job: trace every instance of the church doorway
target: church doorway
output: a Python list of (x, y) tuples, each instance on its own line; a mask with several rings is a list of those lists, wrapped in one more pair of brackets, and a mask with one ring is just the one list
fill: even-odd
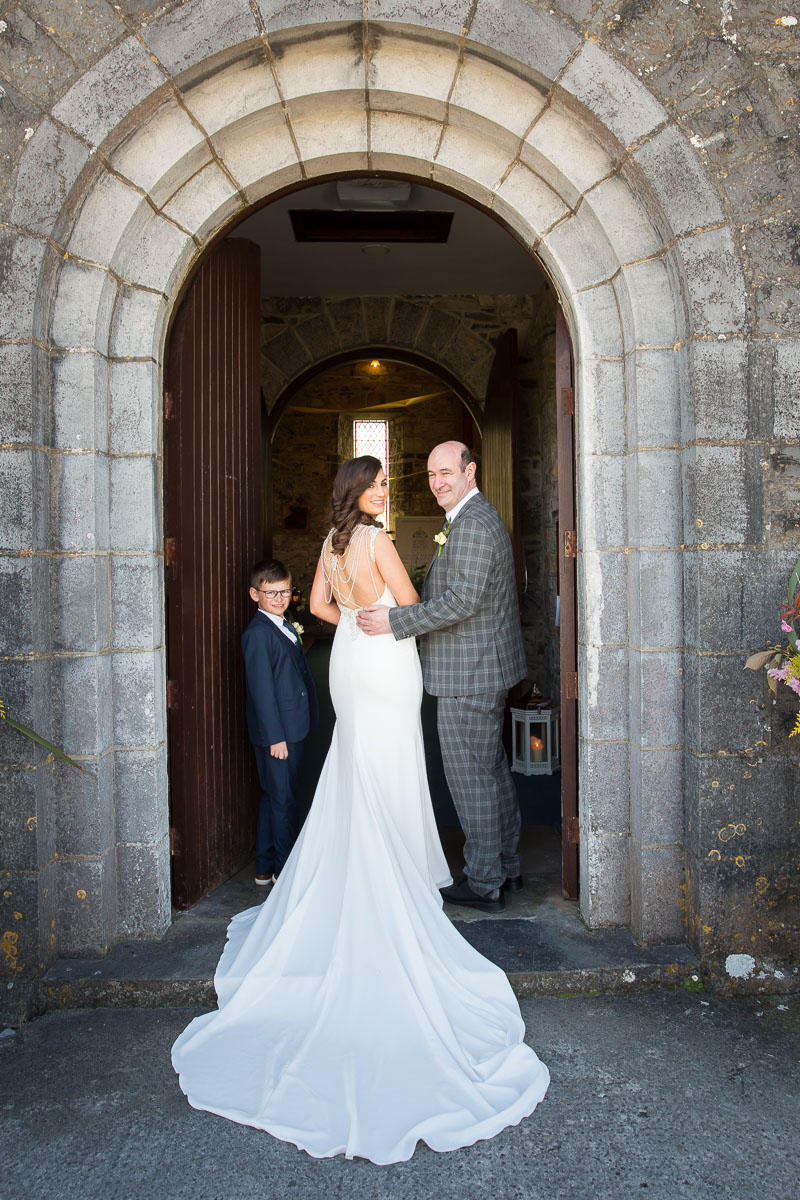
[[(330, 485), (339, 463), (354, 453), (355, 423), (368, 423), (386, 447), (391, 485), (389, 528), (411, 572), (424, 566), (438, 510), (427, 488), (426, 459), (431, 445), (454, 435), (469, 443), (480, 457), (480, 484), (504, 516), (515, 545), (529, 672), (528, 684), (561, 710), (561, 767), (552, 775), (518, 780), (528, 818), (560, 829), (564, 864), (556, 863), (564, 896), (577, 896), (577, 693), (575, 667), (575, 586), (571, 363), (568, 331), (552, 288), (535, 259), (490, 216), (445, 191), (404, 180), (332, 179), (289, 194), (253, 213), (209, 254), (235, 254), (261, 277), (257, 314), (250, 310), (250, 338), (259, 341), (257, 392), (251, 379), (241, 403), (248, 416), (238, 434), (232, 416), (214, 425), (215, 400), (209, 399), (206, 436), (179, 434), (189, 410), (173, 394), (166, 427), (167, 547), (182, 519), (170, 503), (187, 453), (196, 461), (201, 498), (213, 484), (213, 447), (222, 444), (235, 456), (236, 436), (243, 436), (248, 447), (225, 476), (234, 490), (243, 488), (256, 515), (241, 546), (219, 524), (233, 519), (232, 497), (209, 503), (202, 546), (224, 545), (229, 577), (244, 586), (245, 561), (269, 552), (289, 563), (298, 592), (298, 616), (303, 619), (319, 546), (327, 528)], [(170, 769), (175, 904), (189, 904), (248, 860), (246, 838), (225, 838), (232, 825), (247, 830), (256, 797), (255, 782), (240, 765), (250, 761), (239, 715), (232, 719), (229, 743), (237, 770), (206, 771), (203, 820), (192, 809), (191, 794), (176, 804), (177, 771)], [(197, 724), (193, 742), (208, 754), (224, 753), (220, 737), (208, 737), (209, 714), (225, 703), (236, 707), (241, 686), (235, 661), (244, 615), (233, 605), (227, 613), (226, 670), (202, 673), (194, 656), (190, 676), (176, 681), (188, 632), (171, 618), (186, 606), (170, 600), (170, 566), (167, 579), (170, 758), (187, 754), (187, 721)], [(179, 889), (177, 865), (191, 829), (192, 857), (207, 855), (205, 871), (188, 864), (190, 877)], [(178, 335), (203, 269), (185, 298), (170, 339), (170, 363), (183, 361)], [(204, 852), (196, 830), (219, 826)], [(189, 373), (192, 389), (204, 385), (196, 364)], [(446, 797), (438, 819), (453, 822)], [(438, 748), (428, 740), (435, 775)], [(326, 637), (309, 622), (311, 638)], [(189, 703), (194, 688), (205, 702)]]

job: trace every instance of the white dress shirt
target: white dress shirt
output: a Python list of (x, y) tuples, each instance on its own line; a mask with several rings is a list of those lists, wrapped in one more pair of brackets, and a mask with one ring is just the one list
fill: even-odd
[(291, 642), (296, 643), (298, 639), (294, 631), (285, 624), (285, 618), (259, 608), (258, 610), (264, 616), (270, 619)]
[(453, 508), (445, 513), (446, 520), (452, 523), (453, 520), (467, 502), (481, 491), (477, 486), (474, 486)]

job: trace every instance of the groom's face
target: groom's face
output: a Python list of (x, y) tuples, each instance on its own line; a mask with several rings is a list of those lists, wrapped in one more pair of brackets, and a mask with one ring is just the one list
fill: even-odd
[(452, 509), (474, 487), (475, 464), (471, 463), (464, 471), (461, 464), (460, 450), (444, 445), (435, 448), (431, 453), (428, 460), (428, 469), (429, 485), (439, 505), (446, 511)]

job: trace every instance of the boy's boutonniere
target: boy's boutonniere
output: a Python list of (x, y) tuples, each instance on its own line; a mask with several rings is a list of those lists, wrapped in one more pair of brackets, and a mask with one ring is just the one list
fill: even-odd
[(433, 539), (438, 545), (437, 559), (440, 556), (445, 545), (451, 528), (451, 522), (447, 521), (443, 530), (436, 534)]
[(297, 621), (293, 621), (291, 624), (296, 634), (297, 634), (298, 640), (301, 646), (303, 645), (302, 636), (304, 631), (304, 627), (301, 623)]

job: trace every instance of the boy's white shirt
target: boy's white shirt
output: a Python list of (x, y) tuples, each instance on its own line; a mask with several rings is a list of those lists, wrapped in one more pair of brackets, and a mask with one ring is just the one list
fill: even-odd
[(284, 624), (284, 617), (271, 613), (259, 608), (257, 611), (272, 621), (288, 639), (294, 643), (298, 641), (297, 635)]

